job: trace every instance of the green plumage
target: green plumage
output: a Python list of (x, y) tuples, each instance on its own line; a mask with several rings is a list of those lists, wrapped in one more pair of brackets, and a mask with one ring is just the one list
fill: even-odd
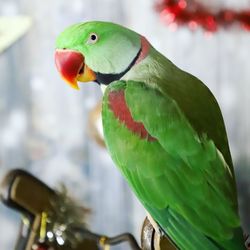
[[(141, 61), (132, 67), (119, 81), (111, 82), (104, 93), (102, 115), (105, 141), (112, 158), (141, 202), (165, 233), (169, 235), (178, 248), (184, 250), (241, 250), (245, 249), (243, 236), (238, 211), (236, 189), (233, 166), (222, 116), (218, 104), (210, 91), (200, 80), (178, 68), (151, 46), (148, 55)], [(122, 62), (131, 61), (131, 56), (136, 54), (140, 48), (138, 44), (139, 38), (138, 34), (125, 28), (116, 29), (114, 24), (98, 22), (98, 28), (94, 22), (88, 23), (85, 30), (83, 23), (80, 30), (85, 38), (90, 30), (101, 34), (102, 30), (108, 27), (110, 36), (104, 38), (100, 43), (93, 46), (91, 50), (96, 47), (99, 52), (105, 51), (104, 69), (103, 73), (122, 72), (121, 68), (115, 70), (115, 65), (111, 63), (114, 56), (116, 63), (122, 56)], [(149, 134), (156, 139), (151, 141), (141, 137), (132, 131), (116, 117), (110, 105), (109, 95), (112, 91), (124, 91), (126, 104), (134, 121), (142, 123)], [(74, 46), (67, 46), (67, 48), (85, 52), (86, 61), (97, 62), (96, 71), (101, 72), (102, 55), (93, 54), (93, 59), (88, 48), (81, 46), (82, 40), (76, 41), (77, 33), (80, 26), (74, 26), (71, 38), (74, 42)], [(62, 47), (66, 47), (62, 41), (67, 40), (63, 34), (57, 43)], [(121, 51), (117, 45), (121, 42), (125, 48)], [(106, 49), (110, 43), (112, 48), (110, 54)], [(130, 46), (133, 53), (128, 53)], [(70, 29), (65, 33), (69, 34)]]
[[(236, 197), (233, 188), (234, 182), (227, 165), (223, 158), (216, 148), (213, 142), (204, 136), (200, 138), (190, 125), (176, 104), (171, 98), (164, 96), (158, 91), (149, 89), (142, 83), (129, 81), (125, 82), (116, 82), (111, 84), (106, 91), (103, 102), (103, 123), (106, 142), (113, 159), (124, 175), (138, 197), (153, 217), (170, 236), (181, 249), (243, 249), (243, 239), (237, 209)], [(125, 125), (121, 124), (110, 110), (107, 97), (110, 90), (124, 88), (127, 103), (134, 119), (143, 123), (151, 135), (158, 139), (158, 141), (150, 142), (143, 140), (128, 130)], [(217, 247), (208, 237), (217, 242)], [(143, 96), (143, 101), (139, 102), (141, 96)]]

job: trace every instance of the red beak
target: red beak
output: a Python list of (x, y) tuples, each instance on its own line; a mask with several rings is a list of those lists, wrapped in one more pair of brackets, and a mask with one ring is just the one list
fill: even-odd
[(57, 49), (55, 53), (55, 63), (58, 70), (64, 80), (68, 83), (74, 88), (79, 89), (77, 83), (78, 79), (80, 81), (88, 82), (86, 81), (92, 81), (96, 79), (94, 72), (84, 64), (84, 56), (79, 52), (71, 50), (63, 49)]

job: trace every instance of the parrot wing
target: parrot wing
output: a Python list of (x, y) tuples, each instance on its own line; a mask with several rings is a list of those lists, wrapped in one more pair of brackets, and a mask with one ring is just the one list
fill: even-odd
[[(163, 80), (156, 78), (162, 88), (161, 91), (164, 94), (175, 100), (181, 110), (185, 115), (187, 119), (199, 136), (203, 137), (203, 134), (206, 134), (208, 138), (212, 140), (219, 151), (221, 152), (231, 171), (234, 178), (234, 171), (225, 127), (222, 115), (218, 104), (215, 98), (207, 86), (194, 76), (177, 68), (174, 64), (169, 64), (168, 66), (171, 70), (170, 74), (173, 78), (167, 77)], [(164, 70), (167, 68), (165, 66)]]
[[(147, 144), (155, 144), (155, 153), (148, 151), (146, 155), (147, 159), (144, 161), (151, 162), (157, 154), (157, 150), (164, 150), (160, 157), (166, 160), (165, 163), (160, 166), (149, 165), (148, 167), (138, 161), (134, 162), (135, 168), (120, 165), (124, 174), (139, 198), (159, 224), (166, 231), (171, 230), (176, 232), (169, 235), (173, 238), (178, 234), (178, 229), (181, 225), (187, 232), (188, 228), (184, 225), (189, 225), (203, 235), (214, 240), (227, 249), (242, 249), (238, 247), (243, 241), (243, 236), (239, 236), (242, 232), (240, 228), (240, 222), (237, 210), (237, 200), (234, 185), (234, 180), (231, 172), (221, 153), (216, 147), (213, 141), (204, 133), (202, 137), (199, 136), (180, 109), (175, 100), (163, 94), (158, 91), (147, 87), (144, 83), (132, 81), (127, 81), (123, 84), (121, 81), (110, 86), (108, 92), (117, 85), (123, 85), (125, 89), (125, 99), (128, 107), (134, 120), (143, 124), (151, 136), (156, 138), (157, 142), (147, 142)], [(169, 223), (169, 219), (173, 222), (172, 229), (164, 223)], [(115, 159), (116, 163), (122, 162), (120, 159)], [(160, 160), (155, 159), (155, 164)], [(229, 248), (232, 243), (233, 247)]]

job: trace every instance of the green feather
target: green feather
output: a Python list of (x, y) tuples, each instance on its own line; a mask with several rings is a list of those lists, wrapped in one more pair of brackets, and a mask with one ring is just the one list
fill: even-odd
[[(124, 175), (133, 190), (152, 216), (181, 249), (244, 249), (243, 236), (240, 227), (233, 177), (228, 166), (223, 157), (211, 139), (206, 136), (200, 137), (190, 124), (174, 100), (158, 91), (148, 87), (143, 83), (132, 81), (121, 81), (113, 83), (107, 88), (103, 101), (103, 125), (107, 145), (113, 159)], [(143, 123), (148, 132), (158, 140), (154, 142), (149, 142), (140, 138), (127, 129), (125, 125), (120, 123), (109, 108), (107, 96), (110, 92), (119, 89), (124, 89), (126, 101), (132, 115), (135, 120)]]
[(148, 87), (159, 90), (159, 92), (171, 98), (179, 107), (179, 108), (189, 122), (193, 129), (197, 132), (197, 136), (200, 137), (206, 136), (211, 139), (222, 154), (232, 173), (234, 175), (233, 165), (230, 152), (223, 118), (217, 102), (213, 95), (210, 91), (200, 80), (186, 72), (183, 71), (176, 66), (152, 47), (149, 54), (140, 64), (134, 66), (124, 77), (123, 80), (132, 80), (145, 83)]

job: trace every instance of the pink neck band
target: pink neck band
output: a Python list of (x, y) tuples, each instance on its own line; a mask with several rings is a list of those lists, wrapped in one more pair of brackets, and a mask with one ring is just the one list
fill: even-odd
[(141, 36), (141, 51), (139, 56), (135, 63), (136, 64), (137, 64), (143, 60), (148, 54), (151, 46), (147, 39), (143, 36)]

